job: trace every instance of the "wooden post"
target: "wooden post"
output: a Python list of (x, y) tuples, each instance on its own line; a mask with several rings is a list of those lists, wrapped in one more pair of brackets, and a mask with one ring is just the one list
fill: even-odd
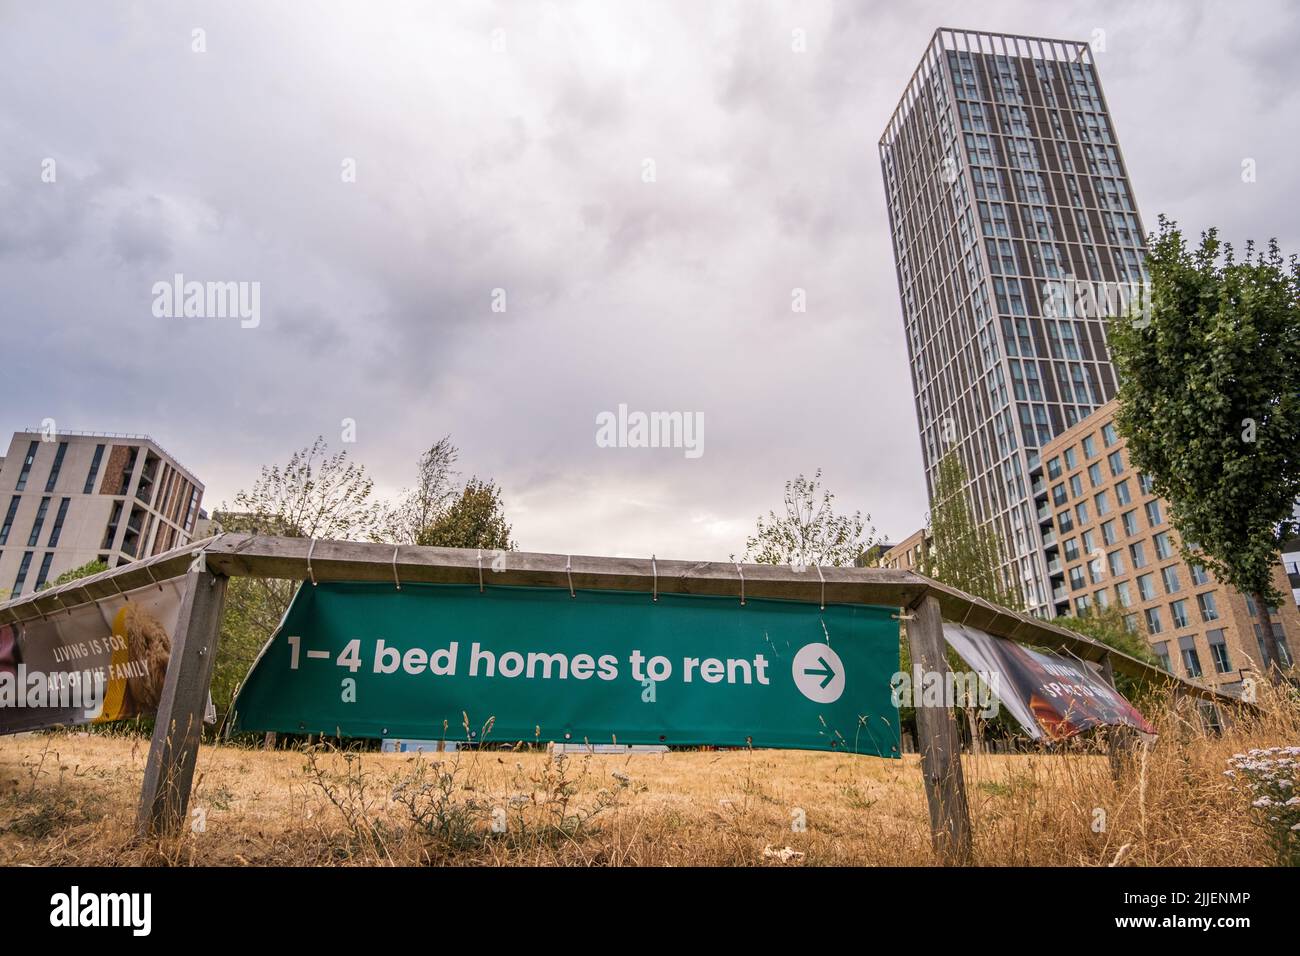
[[(925, 706), (922, 686), (913, 686), (913, 699), (917, 720), (918, 740), (931, 823), (932, 843), (936, 856), (943, 865), (968, 864), (971, 858), (971, 828), (960, 758), (960, 741), (957, 727), (950, 708), (945, 705), (941, 685), (938, 705)], [(928, 596), (915, 608), (906, 628), (914, 674), (936, 675), (946, 683), (948, 670), (940, 607), (935, 597)]]
[(185, 820), (207, 697), (210, 686), (228, 578), (202, 570), (191, 570), (186, 576), (186, 590), (179, 614), (144, 777), (137, 823), (138, 831), (144, 835), (163, 835), (175, 832)]
[[(1133, 741), (1132, 735), (1128, 726), (1114, 725), (1107, 728), (1107, 752), (1112, 778), (1117, 782), (1121, 779), (1124, 767), (1125, 757)], [(1108, 685), (1117, 692), (1112, 661), (1109, 654), (1104, 654), (1101, 660), (1101, 674)]]

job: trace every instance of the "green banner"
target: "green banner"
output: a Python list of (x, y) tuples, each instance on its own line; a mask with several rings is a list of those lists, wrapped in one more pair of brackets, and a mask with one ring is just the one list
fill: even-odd
[(479, 589), (473, 586), (338, 583), (301, 586), (280, 628), (255, 663), (234, 704), (236, 729), (382, 738), (395, 737), (481, 742), (546, 742), (752, 746), (840, 751), (897, 757), (900, 731), (888, 681), (899, 668), (898, 626), (890, 608), (802, 603), (714, 597), (623, 592), (506, 587)]

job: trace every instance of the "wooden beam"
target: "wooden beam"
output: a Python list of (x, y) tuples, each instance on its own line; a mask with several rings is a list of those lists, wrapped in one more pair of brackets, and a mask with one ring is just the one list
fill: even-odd
[(922, 686), (914, 686), (912, 695), (917, 719), (918, 740), (930, 817), (932, 844), (936, 856), (943, 865), (964, 865), (970, 863), (972, 850), (971, 826), (960, 758), (961, 748), (957, 726), (942, 690), (946, 685), (948, 669), (940, 606), (936, 597), (926, 596), (914, 610), (910, 620), (906, 620), (906, 631), (914, 674), (919, 671), (923, 680), (940, 679), (939, 704), (926, 705)]
[(228, 577), (197, 569), (187, 572), (185, 595), (180, 609), (145, 772), (137, 823), (140, 834), (155, 836), (175, 833), (185, 820), (205, 708), (215, 658)]

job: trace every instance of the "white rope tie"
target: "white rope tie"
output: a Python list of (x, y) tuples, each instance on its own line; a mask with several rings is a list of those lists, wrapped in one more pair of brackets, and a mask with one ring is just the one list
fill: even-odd
[(826, 606), (825, 597), (825, 581), (819, 564), (815, 566), (817, 570), (821, 587), (821, 593), (820, 608), (823, 612)]
[(395, 545), (392, 560), (392, 564), (393, 574), (397, 591), (401, 591), (401, 585), (397, 567), (397, 558), (400, 545)]
[(482, 550), (478, 548), (477, 555), (478, 579), (480, 593), (484, 593), (482, 562)]
[(657, 572), (656, 557), (652, 553), (652, 601), (657, 603)]
[(306, 561), (310, 580), (314, 587), (318, 585), (314, 575), (314, 572), (311, 560), (314, 549), (315, 540), (314, 537), (310, 541)]
[(737, 563), (735, 566), (738, 572), (740, 579), (740, 602), (741, 606), (745, 606), (744, 580), (742, 564)]
[(571, 570), (571, 555), (566, 557), (566, 574), (568, 578), (568, 584), (571, 598), (576, 598), (576, 594), (573, 586)]

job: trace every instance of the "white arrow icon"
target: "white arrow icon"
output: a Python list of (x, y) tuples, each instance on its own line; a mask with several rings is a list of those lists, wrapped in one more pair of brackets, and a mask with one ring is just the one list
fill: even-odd
[(831, 703), (839, 699), (845, 689), (845, 670), (839, 655), (826, 643), (812, 643), (801, 648), (794, 657), (792, 665), (792, 675), (797, 688), (806, 698), (819, 703)]

